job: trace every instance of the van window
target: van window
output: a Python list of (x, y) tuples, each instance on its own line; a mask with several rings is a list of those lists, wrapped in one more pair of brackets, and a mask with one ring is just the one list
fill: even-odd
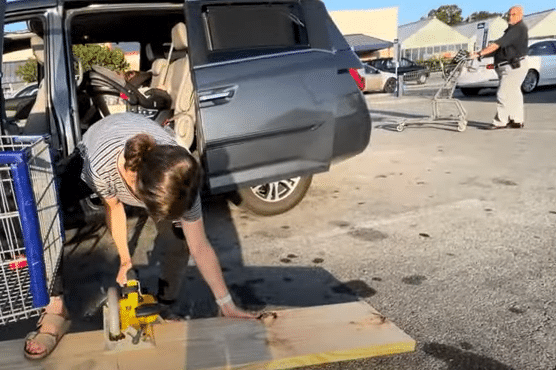
[(27, 85), (32, 83), (36, 84), (38, 77), (38, 65), (32, 50), (30, 39), (35, 35), (27, 27), (25, 22), (6, 24), (6, 32), (4, 38), (4, 50), (2, 68), (2, 87), (5, 97), (9, 98), (17, 93), (19, 89), (24, 89)]
[(9, 23), (5, 25), (2, 66), (2, 88), (5, 100), (5, 106), (7, 120), (2, 128), (3, 134), (17, 135), (21, 134), (38, 135), (50, 133), (49, 128), (48, 102), (46, 96), (46, 88), (45, 77), (48, 72), (45, 67), (45, 61), (44, 24), (42, 18), (31, 18), (27, 20)]
[(249, 56), (266, 54), (309, 47), (307, 32), (301, 10), (297, 4), (283, 4), (229, 5), (217, 5), (204, 7), (203, 16), (207, 33), (209, 54), (224, 52), (232, 58), (239, 57), (234, 52), (239, 53), (243, 56)]

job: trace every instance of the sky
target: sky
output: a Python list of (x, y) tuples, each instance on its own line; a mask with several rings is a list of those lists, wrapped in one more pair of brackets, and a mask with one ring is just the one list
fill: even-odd
[[(394, 7), (398, 7), (398, 24), (401, 25), (417, 21), (422, 17), (428, 15), (429, 11), (438, 8), (443, 5), (449, 5), (456, 4), (462, 11), (462, 17), (465, 18), (474, 12), (483, 11), (505, 13), (510, 7), (520, 3), (516, 1), (494, 0), (487, 1), (481, 0), (466, 0), (465, 3), (458, 3), (453, 0), (423, 0), (419, 1), (403, 0), (382, 0), (378, 1), (362, 0), (323, 0), (326, 6), (328, 11), (341, 10), (353, 10), (374, 9)], [(522, 3), (525, 15), (555, 8), (556, 6), (554, 0), (535, 0)]]

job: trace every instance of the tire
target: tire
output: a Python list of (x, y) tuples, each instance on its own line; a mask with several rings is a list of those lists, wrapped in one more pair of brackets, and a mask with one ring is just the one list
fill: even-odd
[(479, 94), (480, 88), (460, 88), (461, 91), (464, 96), (475, 96)]
[(422, 74), (418, 76), (417, 83), (423, 85), (421, 84), (425, 84), (427, 80), (427, 76), (426, 74)]
[(394, 93), (396, 90), (397, 85), (397, 81), (395, 78), (391, 78), (387, 80), (384, 86), (384, 92), (387, 93)]
[(311, 184), (312, 179), (312, 175), (307, 176), (291, 178), (237, 190), (240, 198), (239, 206), (259, 215), (266, 216), (277, 215), (285, 212), (296, 206), (304, 197)]
[(533, 91), (537, 86), (539, 78), (538, 74), (535, 70), (531, 69), (529, 70), (528, 70), (527, 74), (523, 82), (522, 81), (521, 89), (523, 93), (529, 93)]

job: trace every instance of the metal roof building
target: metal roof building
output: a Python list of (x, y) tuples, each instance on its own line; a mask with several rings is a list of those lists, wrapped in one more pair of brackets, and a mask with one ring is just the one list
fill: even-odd
[(556, 37), (556, 9), (552, 9), (546, 11), (530, 14), (523, 17), (523, 22), (527, 25), (529, 32), (529, 39), (536, 39), (552, 37)]

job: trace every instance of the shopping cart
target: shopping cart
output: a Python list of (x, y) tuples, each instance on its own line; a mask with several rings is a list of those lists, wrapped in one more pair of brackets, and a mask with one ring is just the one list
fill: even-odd
[[(452, 97), (456, 86), (457, 81), (464, 67), (470, 61), (467, 51), (460, 50), (452, 60), (449, 70), (450, 71), (442, 85), (431, 100), (431, 116), (422, 118), (403, 119), (398, 122), (397, 131), (402, 132), (406, 126), (413, 125), (436, 124), (446, 125), (457, 123), (457, 130), (461, 132), (465, 130), (467, 125), (467, 113), (460, 101)], [(449, 115), (441, 115), (441, 106), (451, 105), (456, 107), (457, 113)]]
[(49, 146), (43, 136), (0, 136), (0, 326), (39, 315), (41, 307), (47, 305), (62, 251), (64, 233), (60, 215), (57, 189)]

